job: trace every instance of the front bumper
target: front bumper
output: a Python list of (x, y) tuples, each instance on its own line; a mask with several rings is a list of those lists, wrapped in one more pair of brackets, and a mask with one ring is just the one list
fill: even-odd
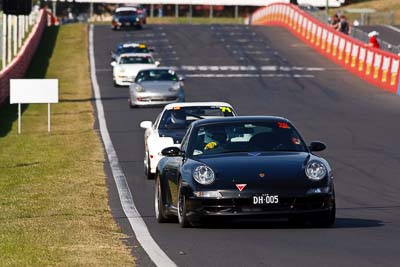
[(335, 199), (333, 193), (326, 193), (324, 194), (320, 194), (297, 196), (283, 197), (280, 196), (278, 204), (254, 205), (253, 202), (252, 196), (249, 195), (241, 197), (231, 198), (212, 198), (203, 198), (192, 196), (187, 198), (188, 216), (194, 219), (198, 219), (202, 217), (215, 216), (221, 217), (226, 216), (249, 217), (259, 217), (263, 218), (274, 217), (283, 217), (287, 218), (292, 216), (301, 215), (310, 215), (322, 212), (331, 211), (335, 205)]
[(115, 84), (119, 85), (120, 86), (130, 86), (130, 84), (134, 81), (135, 77), (136, 76), (125, 76), (119, 75), (121, 76), (115, 76), (114, 79)]
[(154, 94), (143, 92), (145, 93), (136, 93), (131, 95), (129, 100), (131, 105), (134, 106), (152, 106), (165, 105), (170, 103), (183, 102), (184, 102), (184, 97), (183, 93), (179, 92), (180, 93), (166, 94)]
[(111, 27), (115, 29), (127, 28), (132, 27), (137, 27), (141, 25), (141, 20), (137, 21), (136, 20), (132, 21), (127, 21), (117, 22), (113, 21)]

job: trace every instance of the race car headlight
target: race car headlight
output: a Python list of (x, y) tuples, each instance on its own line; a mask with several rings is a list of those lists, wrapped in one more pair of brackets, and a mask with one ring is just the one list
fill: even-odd
[(142, 86), (138, 85), (135, 87), (135, 88), (137, 92), (145, 92), (145, 90)]
[(327, 174), (327, 170), (325, 166), (322, 162), (318, 161), (310, 161), (307, 165), (305, 171), (306, 174), (309, 179), (314, 180), (319, 180), (323, 179), (326, 175)]
[(215, 180), (215, 175), (212, 169), (207, 166), (203, 165), (195, 168), (193, 172), (193, 178), (199, 183), (204, 185), (208, 185), (214, 182)]

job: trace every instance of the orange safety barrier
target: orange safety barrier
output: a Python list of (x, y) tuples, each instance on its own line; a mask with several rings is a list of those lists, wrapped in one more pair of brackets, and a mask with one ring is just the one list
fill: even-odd
[(251, 15), (245, 19), (245, 24), (272, 25), (285, 27), (301, 40), (316, 50), (321, 54), (332, 60), (354, 74), (378, 87), (396, 94), (400, 95), (400, 56), (370, 47), (358, 40), (354, 39), (349, 36), (335, 30), (317, 20), (295, 5), (282, 3), (275, 3), (258, 9)]

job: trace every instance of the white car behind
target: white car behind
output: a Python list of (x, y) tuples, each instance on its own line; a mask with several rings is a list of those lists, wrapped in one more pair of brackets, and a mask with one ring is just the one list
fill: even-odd
[(116, 61), (111, 62), (111, 66), (113, 67), (113, 78), (115, 86), (129, 86), (134, 80), (139, 71), (145, 69), (157, 68), (160, 63), (154, 59), (150, 53), (146, 54), (140, 53), (130, 53), (126, 54), (122, 54), (118, 57), (117, 57)]
[(154, 123), (150, 121), (143, 121), (140, 123), (140, 127), (145, 129), (144, 139), (145, 147), (144, 168), (145, 172), (145, 176), (149, 179), (153, 178), (155, 174), (157, 165), (159, 161), (162, 157), (161, 152), (164, 148), (172, 146), (179, 146), (185, 133), (191, 122), (199, 119), (237, 116), (236, 112), (230, 104), (223, 102), (186, 102), (184, 103), (175, 103), (166, 105), (161, 113), (157, 117)]

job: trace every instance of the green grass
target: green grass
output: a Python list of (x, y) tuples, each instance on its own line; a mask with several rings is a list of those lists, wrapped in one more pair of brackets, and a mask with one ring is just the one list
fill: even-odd
[[(400, 24), (400, 0), (359, 0), (357, 1), (351, 1), (351, 4), (338, 8), (330, 9), (330, 13), (333, 14), (339, 10), (343, 10), (357, 8), (370, 8), (374, 9), (378, 12), (389, 12), (393, 11), (394, 19), (394, 24)], [(387, 24), (390, 20), (388, 15), (380, 14), (373, 15), (372, 14), (373, 18), (371, 22), (373, 24), (380, 24), (384, 23)], [(346, 15), (350, 21), (356, 20), (354, 19), (360, 20), (360, 14), (349, 13), (345, 12)]]
[(92, 106), (90, 100), (92, 96), (89, 75), (87, 44), (87, 26), (80, 24), (47, 28), (38, 51), (27, 77), (42, 78), (58, 78), (60, 86), (60, 103), (52, 105), (52, 132), (47, 134), (47, 105), (33, 105), (25, 106), (22, 118), (22, 135), (17, 135), (16, 112), (16, 105), (8, 105), (0, 109), (0, 266), (121, 266), (134, 264), (134, 259), (122, 240), (124, 236), (113, 219), (108, 204), (104, 169), (104, 156), (98, 133), (93, 130), (94, 119)]

